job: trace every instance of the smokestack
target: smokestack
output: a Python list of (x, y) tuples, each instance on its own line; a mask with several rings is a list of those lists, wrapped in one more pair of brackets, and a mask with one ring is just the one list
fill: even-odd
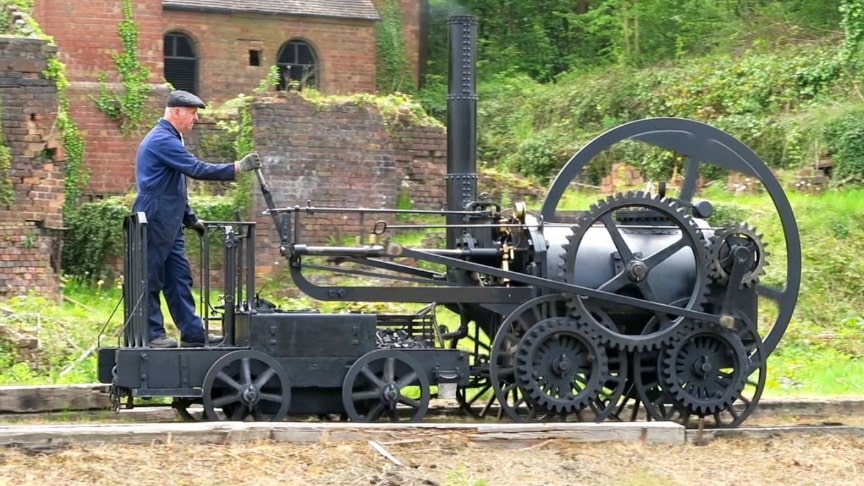
[[(475, 62), (476, 54), (476, 19), (470, 16), (451, 16), (449, 20), (449, 66), (447, 108), (447, 173), (446, 178), (447, 200), (447, 209), (455, 211), (464, 210), (468, 204), (476, 200), (477, 185), (476, 162), (476, 129), (477, 107)], [(447, 248), (455, 248), (462, 230), (447, 227)], [(463, 222), (458, 215), (447, 215), (447, 225), (457, 225)]]

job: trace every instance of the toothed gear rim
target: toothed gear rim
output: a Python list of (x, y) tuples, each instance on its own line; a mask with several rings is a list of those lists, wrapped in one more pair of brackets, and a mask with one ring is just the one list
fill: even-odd
[(736, 333), (712, 324), (700, 324), (694, 331), (680, 339), (664, 351), (662, 372), (665, 385), (673, 400), (690, 412), (698, 416), (712, 415), (728, 409), (740, 395), (745, 385), (750, 368), (748, 353)]
[(741, 223), (727, 225), (715, 231), (709, 242), (709, 276), (717, 283), (721, 285), (727, 284), (734, 264), (733, 249), (737, 247), (745, 247), (753, 256), (741, 283), (748, 288), (758, 283), (759, 277), (765, 273), (764, 268), (767, 264), (767, 258), (769, 254), (766, 250), (766, 245), (763, 241), (761, 235), (757, 233), (755, 228)]
[(539, 323), (530, 329), (522, 338), (516, 352), (516, 376), (518, 385), (532, 402), (554, 414), (568, 414), (588, 407), (598, 396), (609, 375), (608, 360), (604, 349), (572, 320), (567, 318), (553, 318)]
[[(700, 309), (706, 298), (708, 290), (707, 257), (706, 242), (694, 220), (684, 212), (684, 208), (672, 200), (655, 195), (632, 191), (625, 194), (617, 194), (593, 204), (573, 227), (563, 254), (563, 277), (566, 282), (576, 283), (576, 257), (583, 238), (595, 223), (602, 223), (612, 239), (622, 260), (621, 271), (597, 289), (615, 293), (635, 287), (644, 299), (651, 300), (655, 294), (650, 277), (651, 271), (672, 256), (686, 248), (692, 252), (695, 274), (690, 292), (681, 305), (675, 305), (689, 310)], [(643, 328), (629, 334), (601, 321), (591, 310), (592, 306), (599, 307), (600, 301), (587, 302), (578, 295), (569, 295), (569, 306), (573, 315), (604, 343), (608, 343), (612, 347), (629, 351), (648, 351), (669, 343), (676, 335), (685, 319), (678, 317), (661, 316), (662, 323), (649, 333)], [(680, 232), (681, 238), (672, 245), (643, 258), (637, 258), (622, 236), (622, 227), (616, 224), (615, 213), (621, 210), (631, 211), (638, 208), (647, 213), (664, 217), (675, 230)], [(633, 278), (632, 268), (640, 268), (639, 278)]]

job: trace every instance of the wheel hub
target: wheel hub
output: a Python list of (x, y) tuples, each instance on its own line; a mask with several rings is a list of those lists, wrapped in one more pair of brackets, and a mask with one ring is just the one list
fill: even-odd
[(630, 280), (634, 282), (639, 282), (643, 280), (647, 277), (649, 269), (647, 265), (644, 261), (634, 259), (634, 260), (629, 261), (626, 267), (627, 271), (627, 275)]
[(566, 355), (562, 354), (553, 360), (552, 366), (552, 370), (559, 376), (563, 376), (571, 369), (571, 364)]
[(382, 401), (386, 402), (390, 407), (394, 406), (398, 403), (400, 396), (399, 390), (395, 383), (389, 383), (383, 387), (381, 391), (381, 395)]
[(256, 404), (259, 400), (260, 396), (256, 388), (251, 385), (247, 385), (241, 392), (240, 396), (242, 401), (248, 406), (252, 406)]

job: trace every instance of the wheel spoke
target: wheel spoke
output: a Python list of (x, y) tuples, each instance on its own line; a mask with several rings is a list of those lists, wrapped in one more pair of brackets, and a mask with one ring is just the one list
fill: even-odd
[(276, 373), (274, 369), (268, 367), (261, 375), (256, 378), (253, 386), (257, 389), (263, 388)]
[(213, 406), (216, 408), (221, 408), (229, 404), (234, 403), (240, 403), (240, 393), (235, 393), (237, 394), (225, 395), (220, 397), (213, 400)]
[(612, 239), (614, 245), (622, 260), (626, 262), (633, 259), (633, 254), (623, 237), (619, 228), (613, 218), (612, 212), (611, 211), (599, 217), (600, 219)]
[(234, 380), (234, 378), (229, 375), (223, 370), (217, 374), (216, 378), (239, 392), (241, 390), (244, 388), (241, 384)]

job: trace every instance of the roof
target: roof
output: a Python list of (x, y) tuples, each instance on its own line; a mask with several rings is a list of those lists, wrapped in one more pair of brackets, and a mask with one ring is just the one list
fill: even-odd
[(170, 10), (189, 10), (207, 12), (221, 12), (225, 13), (242, 12), (284, 15), (330, 17), (373, 20), (380, 20), (379, 15), (371, 0), (259, 0), (255, 1), (233, 0), (162, 0), (163, 9)]

